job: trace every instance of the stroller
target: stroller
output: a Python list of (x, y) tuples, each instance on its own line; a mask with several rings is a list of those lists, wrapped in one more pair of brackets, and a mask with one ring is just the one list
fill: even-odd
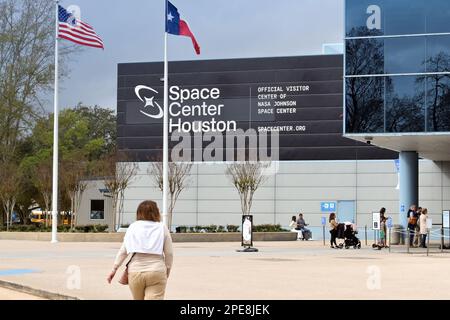
[(349, 224), (345, 224), (345, 229), (343, 233), (344, 237), (344, 243), (345, 249), (349, 249), (352, 245), (354, 249), (360, 249), (361, 247), (361, 241), (355, 236), (358, 232), (354, 226), (353, 224), (347, 223)]
[(342, 248), (349, 249), (352, 245), (354, 249), (359, 249), (361, 248), (361, 244), (360, 240), (356, 237), (357, 231), (353, 224), (349, 222), (345, 222), (347, 223), (339, 223), (337, 229), (337, 239), (342, 239), (343, 241), (337, 246), (342, 249)]

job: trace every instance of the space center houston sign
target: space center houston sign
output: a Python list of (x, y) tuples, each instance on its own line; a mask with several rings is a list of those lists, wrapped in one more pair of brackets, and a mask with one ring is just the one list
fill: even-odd
[[(257, 136), (257, 144), (246, 143), (245, 149), (260, 148), (262, 144), (277, 148), (279, 160), (376, 159), (396, 158), (396, 153), (374, 147), (342, 137), (342, 90), (342, 56), (336, 55), (317, 56), (194, 61), (174, 62), (169, 63), (169, 143), (171, 148), (176, 148), (181, 135), (190, 137), (192, 150), (205, 150), (214, 139), (225, 153), (229, 148), (240, 148), (225, 141), (227, 135), (241, 136), (251, 131)], [(163, 63), (130, 63), (118, 65), (118, 150), (128, 153), (135, 161), (147, 161), (160, 158), (162, 148), (163, 88)], [(194, 151), (191, 158), (197, 161), (206, 159), (194, 158)], [(217, 138), (220, 134), (224, 136), (223, 140)]]

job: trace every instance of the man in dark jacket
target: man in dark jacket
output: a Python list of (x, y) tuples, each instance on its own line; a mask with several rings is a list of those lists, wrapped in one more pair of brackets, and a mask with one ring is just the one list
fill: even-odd
[(312, 234), (310, 230), (306, 228), (307, 225), (303, 217), (303, 215), (301, 212), (297, 220), (297, 230), (301, 230), (303, 235), (303, 240), (309, 240), (312, 236)]

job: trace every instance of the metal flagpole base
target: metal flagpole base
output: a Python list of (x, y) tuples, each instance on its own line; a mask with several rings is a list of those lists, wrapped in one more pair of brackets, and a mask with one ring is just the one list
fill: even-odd
[(243, 249), (239, 249), (235, 251), (239, 252), (256, 252), (260, 251), (256, 248), (250, 247), (246, 247)]

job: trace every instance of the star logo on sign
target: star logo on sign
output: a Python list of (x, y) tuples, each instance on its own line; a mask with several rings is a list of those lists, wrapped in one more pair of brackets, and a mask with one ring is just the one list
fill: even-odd
[(144, 108), (149, 107), (154, 107), (154, 97), (149, 98), (145, 97), (144, 96), (145, 101), (145, 105)]
[[(143, 85), (139, 85), (135, 87), (135, 93), (139, 100), (145, 103), (143, 107), (144, 110), (139, 110), (140, 112), (141, 113), (148, 117), (158, 119), (163, 117), (163, 110), (159, 104), (153, 99), (155, 98), (154, 94), (158, 94), (158, 91), (157, 91), (152, 88)], [(153, 93), (151, 97), (143, 96), (141, 94), (141, 90), (145, 90), (149, 91)], [(154, 115), (154, 111), (158, 111), (158, 113)]]
[(174, 17), (171, 13), (170, 11), (167, 17), (167, 20), (170, 21), (172, 21)]

